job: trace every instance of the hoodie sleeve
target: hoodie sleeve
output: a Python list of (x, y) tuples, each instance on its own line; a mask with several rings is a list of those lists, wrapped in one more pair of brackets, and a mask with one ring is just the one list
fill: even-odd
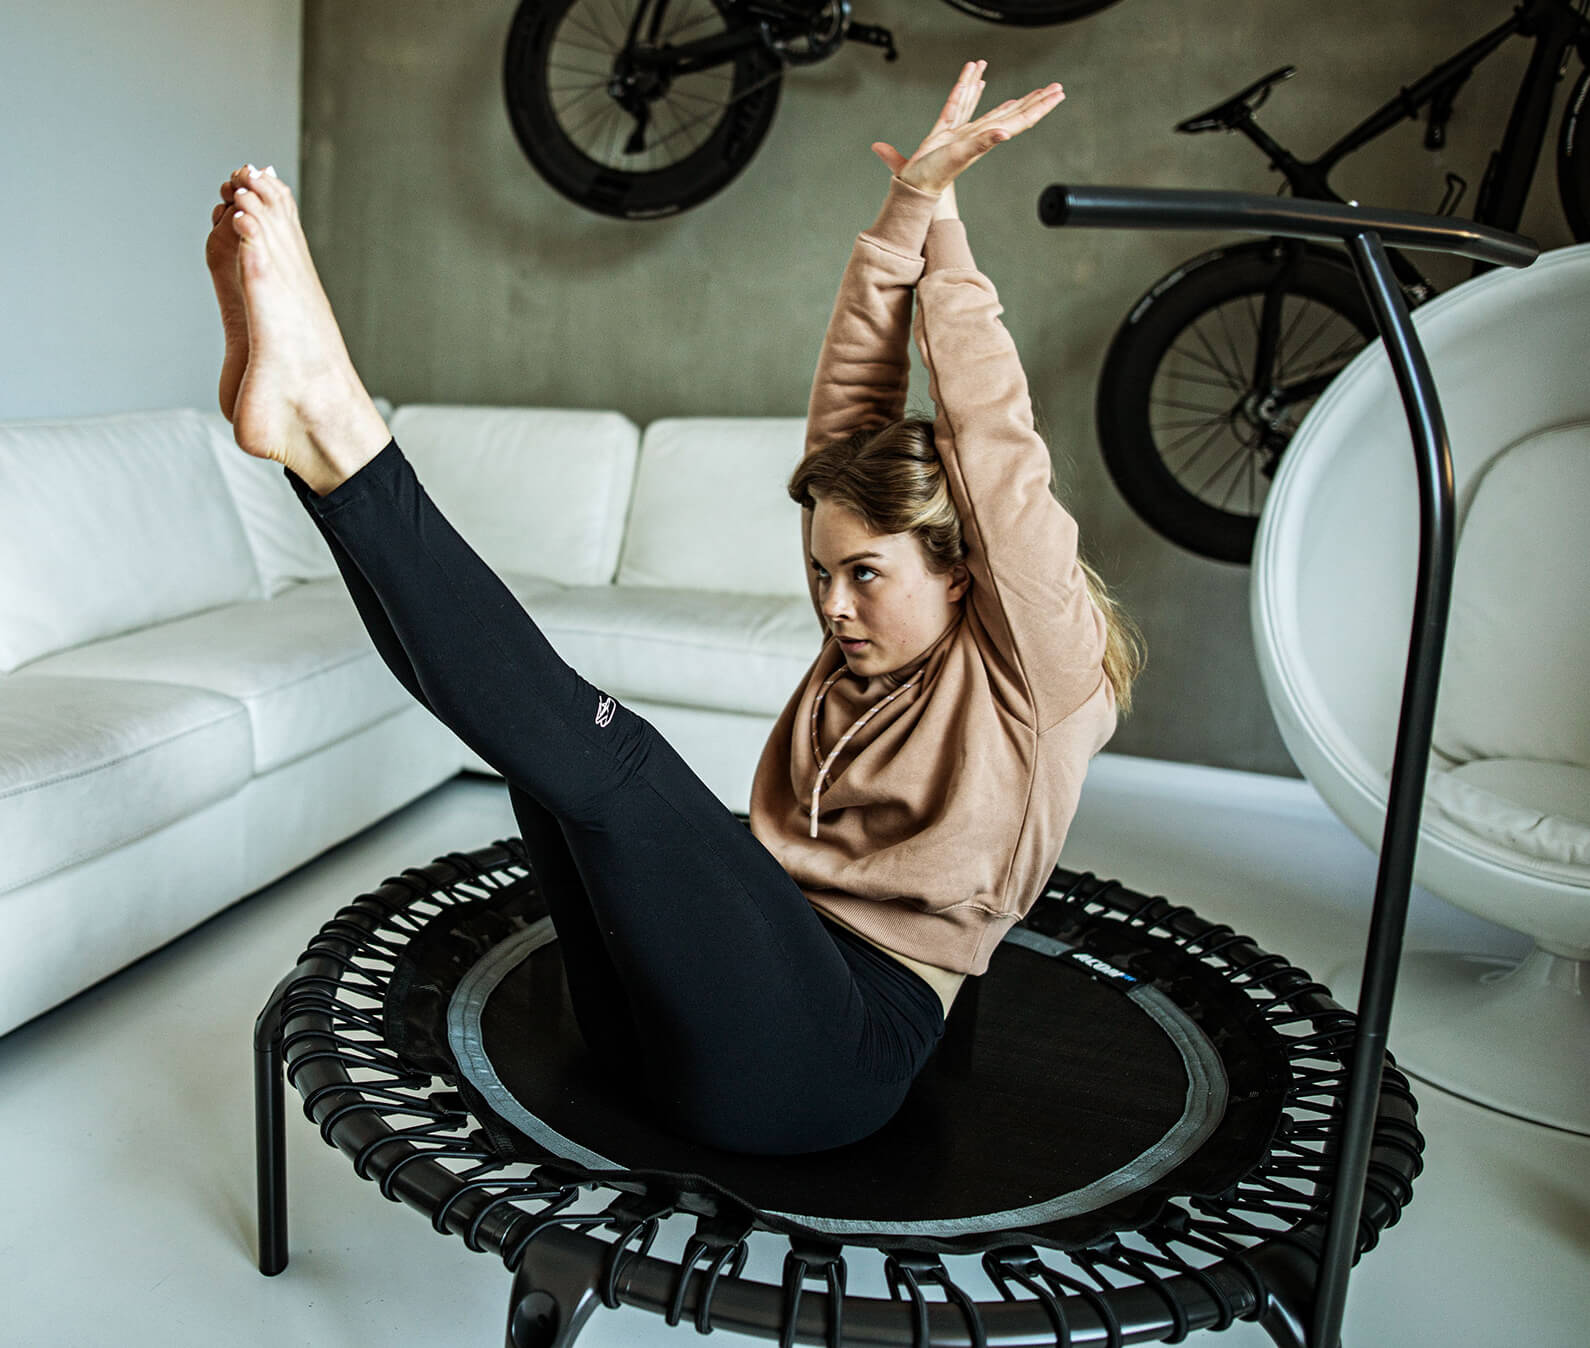
[[(815, 372), (807, 416), (805, 450), (807, 454), (866, 427), (884, 425), (903, 416), (910, 371), (909, 346), (913, 290), (924, 268), (922, 248), (937, 198), (894, 179), (875, 223), (857, 238), (842, 279)], [(811, 512), (806, 510), (802, 522), (802, 556), (813, 606), (822, 622), (814, 574), (809, 567)]]
[(806, 443), (807, 453), (870, 425), (882, 425), (903, 415), (910, 367), (909, 349), (913, 290), (924, 268), (923, 245), (937, 198), (893, 178), (876, 222), (858, 237), (844, 273), (814, 375), (807, 420)]
[(935, 441), (963, 527), (972, 581), (968, 602), (984, 634), (993, 672), (1013, 702), (1023, 704), (1039, 732), (1061, 721), (1096, 692), (1103, 677), (1104, 620), (1090, 597), (1078, 559), (1076, 522), (1049, 490), (1052, 468), (1048, 450), (1035, 428), (1028, 384), (1012, 340), (1000, 317), (1002, 309), (993, 283), (977, 269), (959, 219), (934, 222), (925, 241), (925, 269), (917, 290), (916, 338), (929, 374), (931, 395), (936, 406)]

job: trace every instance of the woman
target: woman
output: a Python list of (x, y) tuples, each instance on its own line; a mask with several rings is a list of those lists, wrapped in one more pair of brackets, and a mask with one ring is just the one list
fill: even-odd
[[(405, 688), (502, 773), (556, 927), (581, 1032), (608, 1072), (637, 1086), (663, 1121), (691, 1137), (733, 1150), (777, 1154), (827, 1149), (868, 1135), (892, 1117), (938, 1040), (953, 993), (1034, 897), (1069, 820), (1086, 763), (1114, 727), (1115, 695), (1102, 672), (1106, 624), (1077, 567), (1071, 520), (1047, 492), (1048, 464), (989, 284), (973, 271), (947, 189), (970, 162), (1044, 117), (1063, 96), (1054, 85), (972, 120), (984, 65), (968, 63), (931, 134), (909, 160), (884, 145), (873, 147), (897, 174), (878, 226), (857, 245), (818, 371), (807, 460), (792, 486), (804, 503), (815, 599), (833, 637), (775, 729), (757, 775), (750, 832), (707, 789), (652, 727), (562, 663), (518, 602), (435, 510), (358, 380), (317, 279), (290, 194), (270, 170), (240, 169), (223, 188), (207, 250), (227, 338), (220, 397), (242, 449), (278, 461), (326, 539), (374, 644)], [(966, 547), (946, 568), (910, 532), (878, 533), (851, 487), (867, 458), (825, 449), (833, 438), (895, 418), (904, 389), (904, 324), (915, 283), (923, 305), (919, 333), (944, 411), (935, 432)]]

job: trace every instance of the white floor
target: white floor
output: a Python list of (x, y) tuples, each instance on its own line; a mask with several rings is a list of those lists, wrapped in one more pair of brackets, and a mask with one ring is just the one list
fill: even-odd
[[(433, 1233), (420, 1215), (380, 1199), (297, 1113), (289, 1113), (292, 1264), (275, 1280), (255, 1272), (250, 1031), (254, 1014), (314, 930), (342, 901), (412, 863), (513, 833), (503, 789), (480, 778), (459, 778), (150, 958), (0, 1041), (0, 1344), (40, 1348), (86, 1344), (341, 1348), (501, 1344), (509, 1277), (498, 1261)], [(1419, 1090), (1427, 1167), (1404, 1219), (1360, 1265), (1351, 1284), (1345, 1340), (1349, 1345), (1522, 1345), (1579, 1348), (1590, 1342), (1590, 1140), (1519, 1122), (1426, 1087)], [(1302, 784), (1108, 757), (1097, 764), (1064, 860), (1188, 902), (1324, 977), (1361, 947), (1374, 861)], [(1417, 894), (1408, 946), (1517, 952), (1518, 939)], [(598, 1313), (579, 1340), (590, 1348), (693, 1342), (693, 1331), (629, 1309)], [(758, 1247), (748, 1273), (776, 1281), (781, 1246)], [(1255, 1326), (1241, 1324), (1213, 1344), (1268, 1344)], [(683, 1245), (684, 1224), (660, 1241), (659, 1254)], [(719, 1331), (716, 1342), (751, 1342)]]

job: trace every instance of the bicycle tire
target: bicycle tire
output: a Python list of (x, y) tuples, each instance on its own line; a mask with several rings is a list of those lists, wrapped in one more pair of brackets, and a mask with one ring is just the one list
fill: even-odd
[(944, 0), (953, 8), (986, 21), (1016, 26), (1042, 26), (1081, 19), (1116, 4), (1119, 0)]
[[(635, 220), (668, 216), (701, 203), (728, 185), (749, 164), (769, 129), (778, 103), (783, 65), (763, 44), (749, 44), (723, 66), (669, 80), (647, 104), (662, 135), (636, 155), (623, 144), (636, 122), (608, 90), (614, 60), (623, 49), (636, 0), (520, 0), (510, 27), (504, 58), (504, 88), (512, 131), (529, 162), (551, 186), (574, 203), (610, 217)], [(739, 12), (724, 0), (684, 0), (670, 9), (665, 41), (686, 32), (694, 39), (733, 26)]]
[[(1096, 399), (1096, 422), (1104, 463), (1121, 494), (1142, 519), (1171, 542), (1210, 559), (1245, 564), (1250, 560), (1260, 510), (1276, 463), (1302, 416), (1331, 377), (1376, 334), (1373, 316), (1348, 262), (1323, 248), (1265, 240), (1221, 248), (1193, 259), (1162, 279), (1136, 303), (1110, 343)], [(1283, 292), (1277, 362), (1271, 390), (1254, 390), (1252, 364), (1263, 299), (1296, 248), (1296, 272)], [(1262, 407), (1275, 386), (1313, 387), (1306, 397), (1283, 398), (1277, 407)]]
[(1578, 242), (1590, 241), (1590, 68), (1581, 72), (1564, 109), (1557, 148), (1557, 179), (1561, 203), (1573, 238)]

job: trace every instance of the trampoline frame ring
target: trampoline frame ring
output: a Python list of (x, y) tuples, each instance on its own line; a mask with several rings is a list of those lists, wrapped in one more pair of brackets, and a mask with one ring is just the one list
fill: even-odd
[[(1174, 941), (1253, 999), (1267, 1023), (1285, 1038), (1292, 1069), (1280, 1132), (1262, 1162), (1217, 1199), (1178, 1199), (1142, 1230), (1077, 1251), (1045, 1251), (1076, 1266), (1065, 1273), (1020, 1240), (982, 1254), (983, 1269), (1003, 1300), (978, 1302), (955, 1282), (939, 1254), (883, 1251), (891, 1300), (848, 1293), (843, 1245), (792, 1234), (778, 1285), (742, 1277), (752, 1225), (734, 1215), (700, 1216), (678, 1264), (649, 1255), (661, 1220), (681, 1212), (675, 1196), (621, 1188), (601, 1212), (569, 1212), (591, 1183), (548, 1164), (501, 1159), (476, 1132), (462, 1096), (446, 1083), (405, 1066), (382, 1037), (380, 969), (391, 969), (405, 940), (447, 907), (488, 898), (531, 875), (520, 842), (512, 838), (469, 853), (452, 852), (361, 895), (326, 922), (260, 1013), (254, 1034), (261, 1272), (274, 1275), (287, 1265), (284, 1076), (302, 1094), (304, 1113), (382, 1194), (427, 1213), (435, 1230), (457, 1234), (472, 1251), (497, 1253), (515, 1274), (509, 1309), (509, 1348), (571, 1343), (597, 1304), (646, 1308), (675, 1326), (688, 1316), (700, 1333), (719, 1328), (795, 1343), (881, 1347), (1004, 1348), (1181, 1341), (1191, 1332), (1257, 1319), (1281, 1348), (1303, 1348), (1330, 1204), (1333, 1136), (1348, 1090), (1356, 1021), (1305, 973), (1228, 927), (1113, 882), (1056, 868), (1042, 898), (1077, 907), (1090, 920), (1111, 921)], [(1373, 1247), (1409, 1201), (1423, 1146), (1412, 1093), (1387, 1056), (1357, 1242), (1359, 1255)], [(1178, 1248), (1215, 1258), (1195, 1266)]]

